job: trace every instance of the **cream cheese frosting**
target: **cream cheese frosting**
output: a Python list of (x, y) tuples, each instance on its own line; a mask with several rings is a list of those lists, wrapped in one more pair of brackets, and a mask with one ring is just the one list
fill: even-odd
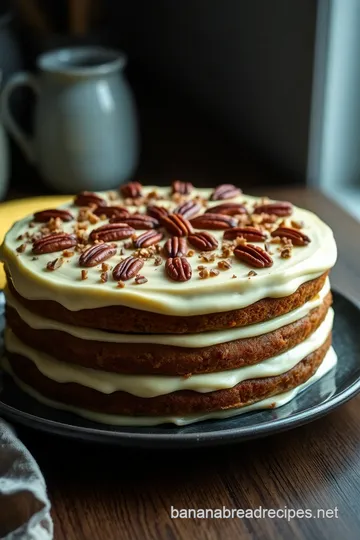
[(52, 330), (64, 332), (78, 338), (90, 341), (118, 343), (139, 343), (168, 345), (186, 348), (200, 348), (242, 339), (259, 336), (276, 330), (299, 320), (308, 315), (310, 311), (320, 306), (330, 290), (329, 278), (327, 278), (323, 287), (317, 296), (296, 309), (267, 321), (242, 327), (235, 327), (231, 329), (204, 332), (204, 333), (179, 335), (175, 334), (161, 334), (133, 335), (103, 331), (70, 325), (38, 315), (28, 310), (18, 301), (14, 297), (8, 288), (5, 289), (5, 296), (8, 305), (15, 309), (22, 320), (30, 327), (37, 330)]
[(190, 390), (202, 393), (231, 388), (246, 380), (280, 375), (290, 370), (303, 359), (323, 345), (331, 331), (333, 323), (334, 311), (330, 308), (324, 320), (316, 331), (305, 340), (290, 350), (254, 365), (214, 373), (198, 374), (189, 377), (150, 375), (134, 375), (111, 373), (100, 370), (96, 370), (62, 362), (23, 343), (8, 327), (5, 331), (5, 342), (6, 350), (23, 356), (33, 361), (41, 373), (50, 379), (59, 383), (76, 383), (103, 393), (108, 394), (118, 391), (123, 391), (142, 398), (149, 398), (184, 390)]
[[(188, 259), (193, 269), (193, 278), (186, 282), (174, 282), (166, 277), (163, 264), (157, 267), (152, 260), (146, 260), (141, 272), (149, 281), (140, 285), (131, 280), (121, 289), (112, 278), (103, 284), (100, 279), (101, 266), (89, 269), (87, 280), (81, 280), (78, 255), (66, 259), (61, 267), (52, 272), (46, 269), (47, 263), (59, 257), (61, 253), (44, 254), (34, 258), (29, 244), (23, 253), (16, 250), (22, 242), (18, 239), (28, 231), (32, 215), (16, 222), (6, 236), (0, 250), (0, 256), (11, 275), (15, 288), (21, 296), (31, 300), (52, 300), (73, 311), (120, 305), (161, 314), (187, 316), (227, 311), (246, 307), (266, 297), (283, 297), (294, 293), (300, 285), (321, 275), (334, 266), (338, 254), (332, 229), (313, 213), (295, 206), (290, 220), (303, 223), (302, 232), (310, 237), (311, 241), (307, 246), (294, 247), (290, 258), (281, 258), (276, 245), (272, 245), (274, 264), (269, 268), (256, 269), (256, 276), (248, 277), (250, 267), (232, 257), (232, 268), (207, 279), (201, 279), (196, 270), (198, 264), (205, 264), (209, 270), (217, 267), (217, 262), (201, 263), (198, 250)], [(172, 209), (178, 204), (169, 197), (170, 189), (154, 186), (143, 186), (144, 195), (155, 191), (164, 199), (153, 203)], [(190, 198), (197, 196), (207, 199), (208, 208), (226, 201), (208, 201), (212, 189), (200, 188), (193, 191)], [(250, 211), (261, 199), (242, 194), (226, 202), (244, 202)], [(125, 203), (120, 194), (115, 202), (107, 192), (101, 194), (111, 206)], [(124, 257), (119, 254), (107, 261), (113, 266), (132, 252), (125, 249)], [(69, 210), (76, 216), (79, 210), (71, 202), (60, 207)], [(145, 206), (128, 206), (130, 212), (145, 212)], [(218, 239), (220, 248), (223, 235), (223, 231), (209, 231)], [(74, 222), (63, 223), (64, 232), (72, 232)], [(89, 224), (88, 232), (102, 224)], [(38, 224), (29, 231), (36, 233)], [(165, 232), (162, 244), (168, 238)], [(125, 242), (117, 242), (120, 248)], [(213, 253), (220, 255), (219, 249)]]
[(3, 359), (3, 367), (5, 371), (11, 375), (18, 386), (26, 393), (44, 405), (60, 410), (67, 411), (89, 420), (99, 423), (116, 426), (147, 427), (165, 424), (173, 424), (180, 427), (208, 420), (222, 420), (255, 411), (270, 409), (270, 410), (279, 408), (291, 402), (297, 395), (305, 390), (321, 379), (335, 367), (337, 363), (337, 356), (332, 346), (327, 353), (323, 361), (313, 376), (304, 383), (293, 389), (284, 393), (279, 394), (240, 408), (236, 408), (212, 412), (178, 416), (126, 416), (105, 414), (76, 407), (51, 400), (37, 392), (37, 391), (19, 379), (13, 372), (7, 359)]

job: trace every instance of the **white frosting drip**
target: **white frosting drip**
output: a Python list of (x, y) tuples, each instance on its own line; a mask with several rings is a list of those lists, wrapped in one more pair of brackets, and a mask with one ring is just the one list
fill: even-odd
[(250, 379), (275, 376), (287, 372), (307, 356), (322, 346), (332, 329), (334, 313), (331, 307), (326, 317), (318, 329), (305, 340), (290, 350), (281, 354), (254, 365), (215, 373), (197, 374), (187, 378), (177, 376), (143, 375), (132, 375), (112, 373), (61, 362), (22, 343), (9, 328), (5, 330), (5, 346), (8, 351), (19, 354), (33, 361), (41, 373), (50, 379), (59, 383), (76, 383), (103, 393), (108, 394), (118, 391), (123, 391), (142, 398), (149, 398), (183, 390), (191, 390), (202, 393), (231, 388), (244, 381)]
[(169, 345), (186, 348), (199, 348), (262, 335), (273, 331), (299, 320), (308, 315), (310, 311), (320, 306), (331, 287), (328, 277), (324, 286), (317, 296), (297, 309), (268, 321), (243, 327), (193, 334), (178, 335), (174, 334), (160, 334), (134, 335), (108, 332), (70, 325), (35, 314), (27, 309), (18, 301), (14, 297), (8, 288), (5, 290), (6, 302), (16, 310), (22, 320), (33, 329), (40, 330), (54, 330), (64, 332), (78, 338), (92, 341), (118, 343), (136, 343)]
[[(193, 278), (185, 283), (173, 282), (165, 276), (164, 265), (155, 266), (152, 260), (146, 261), (141, 273), (147, 277), (148, 282), (141, 285), (134, 284), (134, 280), (127, 281), (124, 289), (119, 289), (111, 277), (105, 284), (100, 282), (100, 266), (89, 270), (88, 279), (81, 281), (77, 255), (65, 260), (64, 264), (54, 272), (46, 271), (46, 263), (60, 256), (62, 252), (41, 255), (34, 261), (30, 246), (24, 253), (18, 253), (16, 249), (22, 241), (16, 239), (27, 230), (31, 216), (16, 222), (6, 236), (0, 252), (0, 259), (4, 261), (10, 272), (16, 289), (23, 297), (34, 300), (38, 299), (55, 301), (72, 311), (97, 308), (105, 306), (121, 305), (152, 312), (172, 315), (187, 316), (240, 309), (267, 297), (283, 297), (294, 293), (300, 285), (319, 276), (334, 266), (337, 256), (336, 245), (331, 228), (312, 213), (295, 206), (291, 219), (304, 222), (303, 232), (311, 238), (311, 243), (303, 247), (294, 247), (292, 257), (283, 260), (276, 250), (277, 246), (273, 246), (274, 265), (270, 268), (256, 269), (257, 276), (249, 278), (247, 274), (251, 268), (233, 257), (233, 267), (214, 278), (200, 279), (196, 268), (200, 262), (197, 255), (189, 259), (193, 268)], [(241, 195), (230, 202), (247, 202), (249, 209), (260, 199), (246, 195)], [(208, 198), (213, 189), (196, 189), (191, 196), (199, 195)], [(144, 188), (145, 194), (156, 189), (161, 194), (168, 195), (169, 189), (150, 186)], [(173, 208), (175, 203), (160, 199), (159, 204)], [(221, 243), (223, 231), (210, 231)], [(73, 222), (63, 224), (65, 232), (72, 232)], [(69, 208), (75, 215), (78, 209), (67, 203), (60, 208)], [(119, 262), (121, 256), (117, 255), (110, 260), (112, 267)], [(129, 207), (131, 211), (144, 211), (142, 207)], [(205, 265), (210, 269), (216, 267), (216, 262)], [(219, 205), (219, 201), (209, 202), (209, 206)], [(89, 227), (88, 231), (102, 224), (101, 222)], [(122, 204), (120, 199), (109, 204)], [(107, 193), (102, 193), (103, 197), (108, 198)], [(237, 277), (231, 278), (234, 273)]]
[(207, 420), (219, 420), (237, 416), (258, 410), (279, 408), (290, 402), (300, 393), (318, 381), (334, 368), (337, 363), (337, 357), (333, 348), (331, 347), (325, 357), (315, 374), (307, 381), (296, 388), (287, 392), (270, 397), (247, 406), (208, 413), (201, 413), (183, 416), (155, 416), (151, 417), (141, 416), (137, 417), (105, 414), (87, 410), (51, 400), (43, 396), (35, 390), (20, 380), (13, 372), (9, 363), (5, 358), (3, 361), (3, 368), (10, 374), (21, 389), (35, 399), (49, 407), (70, 412), (87, 419), (96, 422), (109, 425), (120, 426), (149, 427), (164, 424), (174, 424), (177, 426), (184, 426)]

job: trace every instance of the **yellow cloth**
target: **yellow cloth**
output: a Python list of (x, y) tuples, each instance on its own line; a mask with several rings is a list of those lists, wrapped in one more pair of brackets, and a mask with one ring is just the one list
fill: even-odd
[[(0, 203), (0, 244), (1, 244), (6, 233), (10, 228), (14, 222), (32, 213), (40, 210), (44, 210), (49, 208), (53, 208), (70, 200), (73, 196), (69, 195), (63, 195), (61, 196), (45, 196), (33, 198), (13, 200), (2, 203)], [(1, 262), (0, 264), (0, 290), (5, 286), (5, 275)]]

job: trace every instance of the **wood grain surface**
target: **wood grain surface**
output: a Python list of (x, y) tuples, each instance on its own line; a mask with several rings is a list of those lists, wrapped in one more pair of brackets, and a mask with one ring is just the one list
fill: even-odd
[[(257, 441), (217, 448), (176, 451), (138, 451), (76, 442), (37, 433), (19, 426), (18, 433), (38, 461), (47, 482), (55, 527), (55, 540), (107, 540), (130, 539), (136, 540), (219, 539), (248, 539), (359, 540), (360, 534), (360, 395), (325, 417), (305, 426)], [(360, 224), (319, 193), (303, 189), (266, 189), (269, 196), (292, 201), (317, 213), (333, 228), (338, 243), (339, 259), (331, 277), (333, 287), (355, 300), (360, 301)], [(283, 518), (175, 519), (171, 517), (171, 509), (220, 509), (224, 507), (231, 509), (268, 509), (323, 510), (334, 516), (325, 518)], [(258, 188), (251, 193), (262, 192)]]

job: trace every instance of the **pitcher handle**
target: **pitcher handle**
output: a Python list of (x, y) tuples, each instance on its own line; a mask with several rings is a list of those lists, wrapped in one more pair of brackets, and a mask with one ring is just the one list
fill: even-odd
[(13, 91), (20, 86), (29, 86), (38, 97), (40, 90), (37, 78), (29, 72), (19, 72), (12, 76), (5, 85), (1, 93), (0, 104), (3, 123), (20, 147), (30, 163), (35, 163), (36, 159), (34, 144), (33, 140), (29, 137), (17, 123), (12, 114), (10, 108), (10, 98)]

